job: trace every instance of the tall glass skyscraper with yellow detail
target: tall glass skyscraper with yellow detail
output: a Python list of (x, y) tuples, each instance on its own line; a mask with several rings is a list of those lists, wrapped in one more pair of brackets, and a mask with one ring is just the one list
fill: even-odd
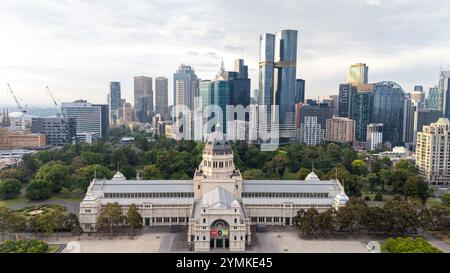
[(348, 76), (348, 83), (349, 83), (356, 86), (362, 84), (368, 84), (368, 72), (369, 68), (366, 64), (362, 63), (356, 63), (358, 64), (351, 65), (349, 69)]

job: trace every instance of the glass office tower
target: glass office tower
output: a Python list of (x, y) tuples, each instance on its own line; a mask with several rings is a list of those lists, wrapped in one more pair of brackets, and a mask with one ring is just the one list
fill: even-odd
[(295, 105), (296, 83), (297, 44), (298, 31), (294, 30), (283, 30), (276, 33), (275, 40), (275, 49), (274, 60), (275, 64), (274, 75), (274, 105), (279, 106), (279, 118), (280, 138), (291, 138), (296, 136), (295, 127)]
[(372, 123), (383, 123), (383, 140), (391, 142), (394, 145), (398, 145), (403, 143), (403, 136), (402, 138), (403, 128), (404, 102), (405, 94), (404, 90), (397, 84), (393, 82), (381, 82), (374, 84), (372, 118)]

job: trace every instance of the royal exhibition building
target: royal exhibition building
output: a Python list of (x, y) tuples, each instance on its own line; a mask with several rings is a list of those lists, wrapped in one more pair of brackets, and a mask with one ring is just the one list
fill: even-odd
[(338, 209), (346, 204), (348, 198), (339, 180), (320, 180), (314, 172), (308, 175), (304, 181), (268, 180), (243, 180), (240, 171), (235, 168), (231, 143), (220, 133), (213, 133), (208, 139), (203, 154), (203, 159), (192, 180), (171, 181), (167, 180), (128, 180), (119, 172), (110, 180), (94, 179), (90, 184), (85, 197), (81, 203), (79, 217), (82, 228), (87, 232), (95, 232), (96, 219), (103, 206), (117, 201), (125, 212), (132, 203), (137, 206), (142, 217), (144, 226), (188, 226), (187, 241), (194, 251), (208, 251), (213, 248), (227, 248), (231, 251), (245, 251), (246, 246), (251, 244), (251, 226), (260, 225), (293, 225), (295, 216), (300, 209), (316, 208), (319, 212), (332, 208)]

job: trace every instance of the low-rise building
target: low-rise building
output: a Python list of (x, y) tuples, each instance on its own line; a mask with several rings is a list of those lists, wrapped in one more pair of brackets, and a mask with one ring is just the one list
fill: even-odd
[(10, 130), (7, 128), (0, 128), (0, 150), (16, 149), (29, 148), (40, 148), (46, 146), (46, 139), (45, 135), (41, 134), (34, 134), (30, 132), (32, 131), (26, 130)]

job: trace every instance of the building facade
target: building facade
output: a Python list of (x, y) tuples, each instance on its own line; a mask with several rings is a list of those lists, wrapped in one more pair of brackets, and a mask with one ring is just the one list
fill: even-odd
[(441, 99), (438, 86), (430, 87), (426, 101), (426, 108), (430, 109), (439, 110), (442, 112), (441, 105), (440, 101)]
[(367, 127), (367, 132), (366, 149), (369, 151), (373, 151), (378, 149), (383, 143), (383, 124), (369, 124)]
[(334, 117), (326, 121), (326, 133), (325, 140), (330, 142), (347, 143), (353, 143), (355, 140), (355, 129), (356, 125), (354, 120), (348, 118)]
[(448, 118), (450, 118), (450, 71), (442, 71), (440, 75), (439, 84), (439, 92), (442, 99), (440, 103), (442, 104), (443, 117)]
[(81, 204), (79, 216), (81, 227), (87, 232), (94, 232), (98, 215), (107, 204), (117, 202), (125, 213), (130, 205), (135, 204), (143, 218), (143, 226), (163, 226), (182, 225), (187, 227), (187, 244), (191, 245), (194, 251), (208, 251), (215, 248), (224, 248), (233, 251), (245, 251), (247, 245), (251, 244), (251, 226), (259, 224), (270, 225), (294, 225), (294, 218), (300, 209), (317, 208), (320, 212), (332, 208), (338, 209), (346, 204), (348, 199), (339, 180), (320, 180), (313, 172), (303, 181), (271, 181), (243, 180), (239, 170), (234, 165), (231, 144), (221, 133), (210, 134), (203, 153), (203, 159), (192, 180), (172, 181), (150, 180), (127, 180), (121, 173), (117, 173), (112, 180), (103, 180), (93, 179)]
[(305, 93), (306, 83), (304, 79), (298, 79), (296, 80), (295, 97), (295, 104), (300, 103), (305, 103)]
[(56, 117), (52, 118), (33, 118), (32, 123), (31, 132), (37, 134), (44, 134), (46, 137), (46, 144), (53, 146), (62, 146), (66, 144), (72, 144), (76, 142), (76, 120), (72, 118), (63, 118)]
[(383, 140), (397, 146), (397, 144), (403, 144), (403, 138), (404, 106), (405, 93), (401, 87), (397, 84), (392, 82), (381, 82), (374, 84), (373, 99), (373, 105), (371, 117), (371, 123), (383, 123)]
[(416, 166), (418, 169), (420, 174), (430, 185), (440, 187), (449, 187), (450, 183), (450, 121), (446, 118), (441, 118), (436, 122), (423, 127), (423, 131), (417, 134), (416, 155)]
[(10, 130), (7, 128), (0, 128), (0, 150), (7, 150), (29, 148), (40, 148), (46, 146), (46, 136), (43, 134), (34, 134), (27, 130)]
[(111, 124), (115, 124), (118, 118), (118, 109), (121, 108), (122, 103), (121, 92), (121, 87), (120, 82), (111, 82), (110, 85), (110, 90), (108, 98), (109, 99), (108, 104), (109, 104), (110, 122)]
[(360, 63), (356, 63), (358, 64), (351, 65), (348, 72), (348, 83), (356, 86), (360, 84), (367, 84), (368, 82), (368, 72), (369, 68), (366, 64)]
[(353, 111), (353, 107), (355, 103), (355, 99), (357, 92), (357, 87), (351, 84), (340, 84), (339, 89), (339, 117), (350, 118), (352, 117)]
[(306, 116), (303, 123), (301, 123), (300, 128), (298, 132), (298, 138), (300, 143), (303, 143), (310, 146), (315, 146), (320, 144), (323, 142), (325, 134), (325, 130), (324, 129), (318, 121), (318, 120), (317, 116)]
[(168, 79), (164, 77), (159, 77), (155, 79), (155, 113), (160, 115), (163, 121), (169, 120), (168, 119), (169, 115), (168, 106)]
[[(84, 100), (79, 100), (74, 102), (63, 102), (61, 105), (61, 116), (64, 118), (73, 118), (76, 122), (76, 127), (77, 139), (85, 139), (86, 133), (95, 135), (101, 138), (107, 132), (103, 132), (104, 127), (102, 123), (102, 106), (95, 106), (88, 102)], [(116, 123), (118, 119), (119, 109), (115, 110), (116, 114)]]

